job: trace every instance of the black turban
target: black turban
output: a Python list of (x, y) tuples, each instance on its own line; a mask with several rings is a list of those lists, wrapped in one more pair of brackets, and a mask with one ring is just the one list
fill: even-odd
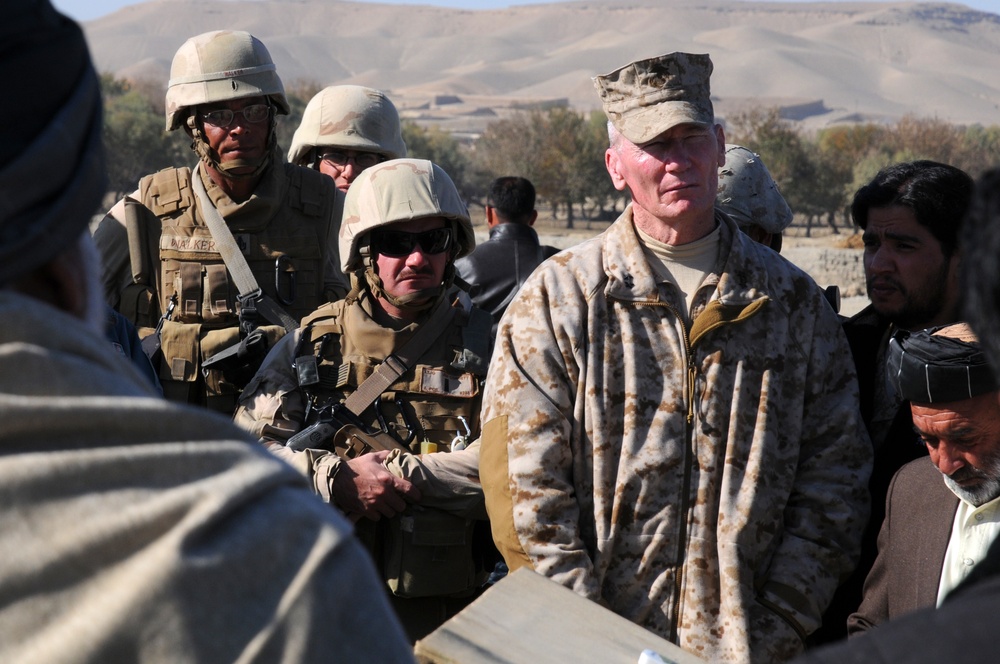
[[(944, 326), (914, 332), (898, 331), (890, 338), (887, 366), (889, 381), (896, 386), (899, 394), (905, 400), (923, 404), (959, 401), (997, 390), (998, 385), (977, 341), (958, 338), (939, 333), (944, 329), (956, 326)], [(960, 328), (968, 330), (963, 323)]]
[(101, 140), (102, 113), (99, 84), (83, 34), (78, 24), (55, 11), (48, 0), (5, 0), (0, 25), (0, 77), (5, 89), (4, 102), (0, 108), (0, 285), (43, 264), (77, 241), (88, 225), (105, 192), (106, 178)]

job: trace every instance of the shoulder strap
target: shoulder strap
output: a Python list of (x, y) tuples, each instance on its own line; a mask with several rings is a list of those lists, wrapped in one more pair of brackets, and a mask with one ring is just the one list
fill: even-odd
[(284, 327), (287, 332), (294, 331), (298, 326), (298, 322), (262, 291), (244, 257), (224, 220), (208, 196), (201, 178), (200, 164), (192, 174), (192, 187), (198, 199), (203, 217), (221, 255), (238, 288), (241, 303), (253, 302), (260, 313), (270, 322)]
[(454, 317), (456, 309), (443, 299), (429, 317), (426, 323), (419, 328), (406, 344), (395, 353), (390, 354), (375, 370), (344, 402), (345, 407), (358, 416), (366, 409), (391, 385), (410, 369), (442, 334)]

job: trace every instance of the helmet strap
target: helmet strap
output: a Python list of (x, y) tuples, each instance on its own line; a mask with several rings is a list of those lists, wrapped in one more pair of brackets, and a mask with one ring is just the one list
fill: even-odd
[[(191, 148), (207, 166), (229, 178), (236, 180), (256, 178), (270, 166), (277, 148), (276, 129), (276, 113), (270, 113), (268, 146), (262, 159), (256, 162), (240, 159), (221, 164), (217, 156), (207, 142), (204, 135), (195, 118), (193, 110), (186, 119), (186, 124), (192, 138)], [(253, 172), (243, 173), (233, 173), (232, 170), (254, 166)]]

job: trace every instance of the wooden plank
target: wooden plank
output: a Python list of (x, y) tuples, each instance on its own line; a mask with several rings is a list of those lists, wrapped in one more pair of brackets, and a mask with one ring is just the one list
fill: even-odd
[(497, 583), (460, 613), (415, 645), (415, 654), (421, 664), (539, 664), (545, 662), (572, 664), (591, 662), (598, 664), (637, 664), (644, 649), (655, 651), (667, 664), (706, 664), (702, 660), (651, 632), (558, 584), (523, 567)]

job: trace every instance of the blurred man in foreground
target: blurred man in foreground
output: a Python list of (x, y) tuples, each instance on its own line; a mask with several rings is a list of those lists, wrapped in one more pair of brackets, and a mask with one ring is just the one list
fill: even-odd
[(99, 278), (99, 259), (88, 230), (89, 216), (104, 192), (99, 86), (79, 26), (54, 11), (48, 1), (8, 1), (0, 33), (0, 77), (32, 101), (31, 112), (11, 104), (4, 107), (0, 148), (0, 408), (0, 556), (0, 660), (7, 662), (220, 662), (413, 661), (401, 631), (380, 590), (370, 563), (345, 522), (309, 494), (299, 475), (258, 448), (226, 420), (199, 409), (169, 404), (103, 337), (105, 310)]

